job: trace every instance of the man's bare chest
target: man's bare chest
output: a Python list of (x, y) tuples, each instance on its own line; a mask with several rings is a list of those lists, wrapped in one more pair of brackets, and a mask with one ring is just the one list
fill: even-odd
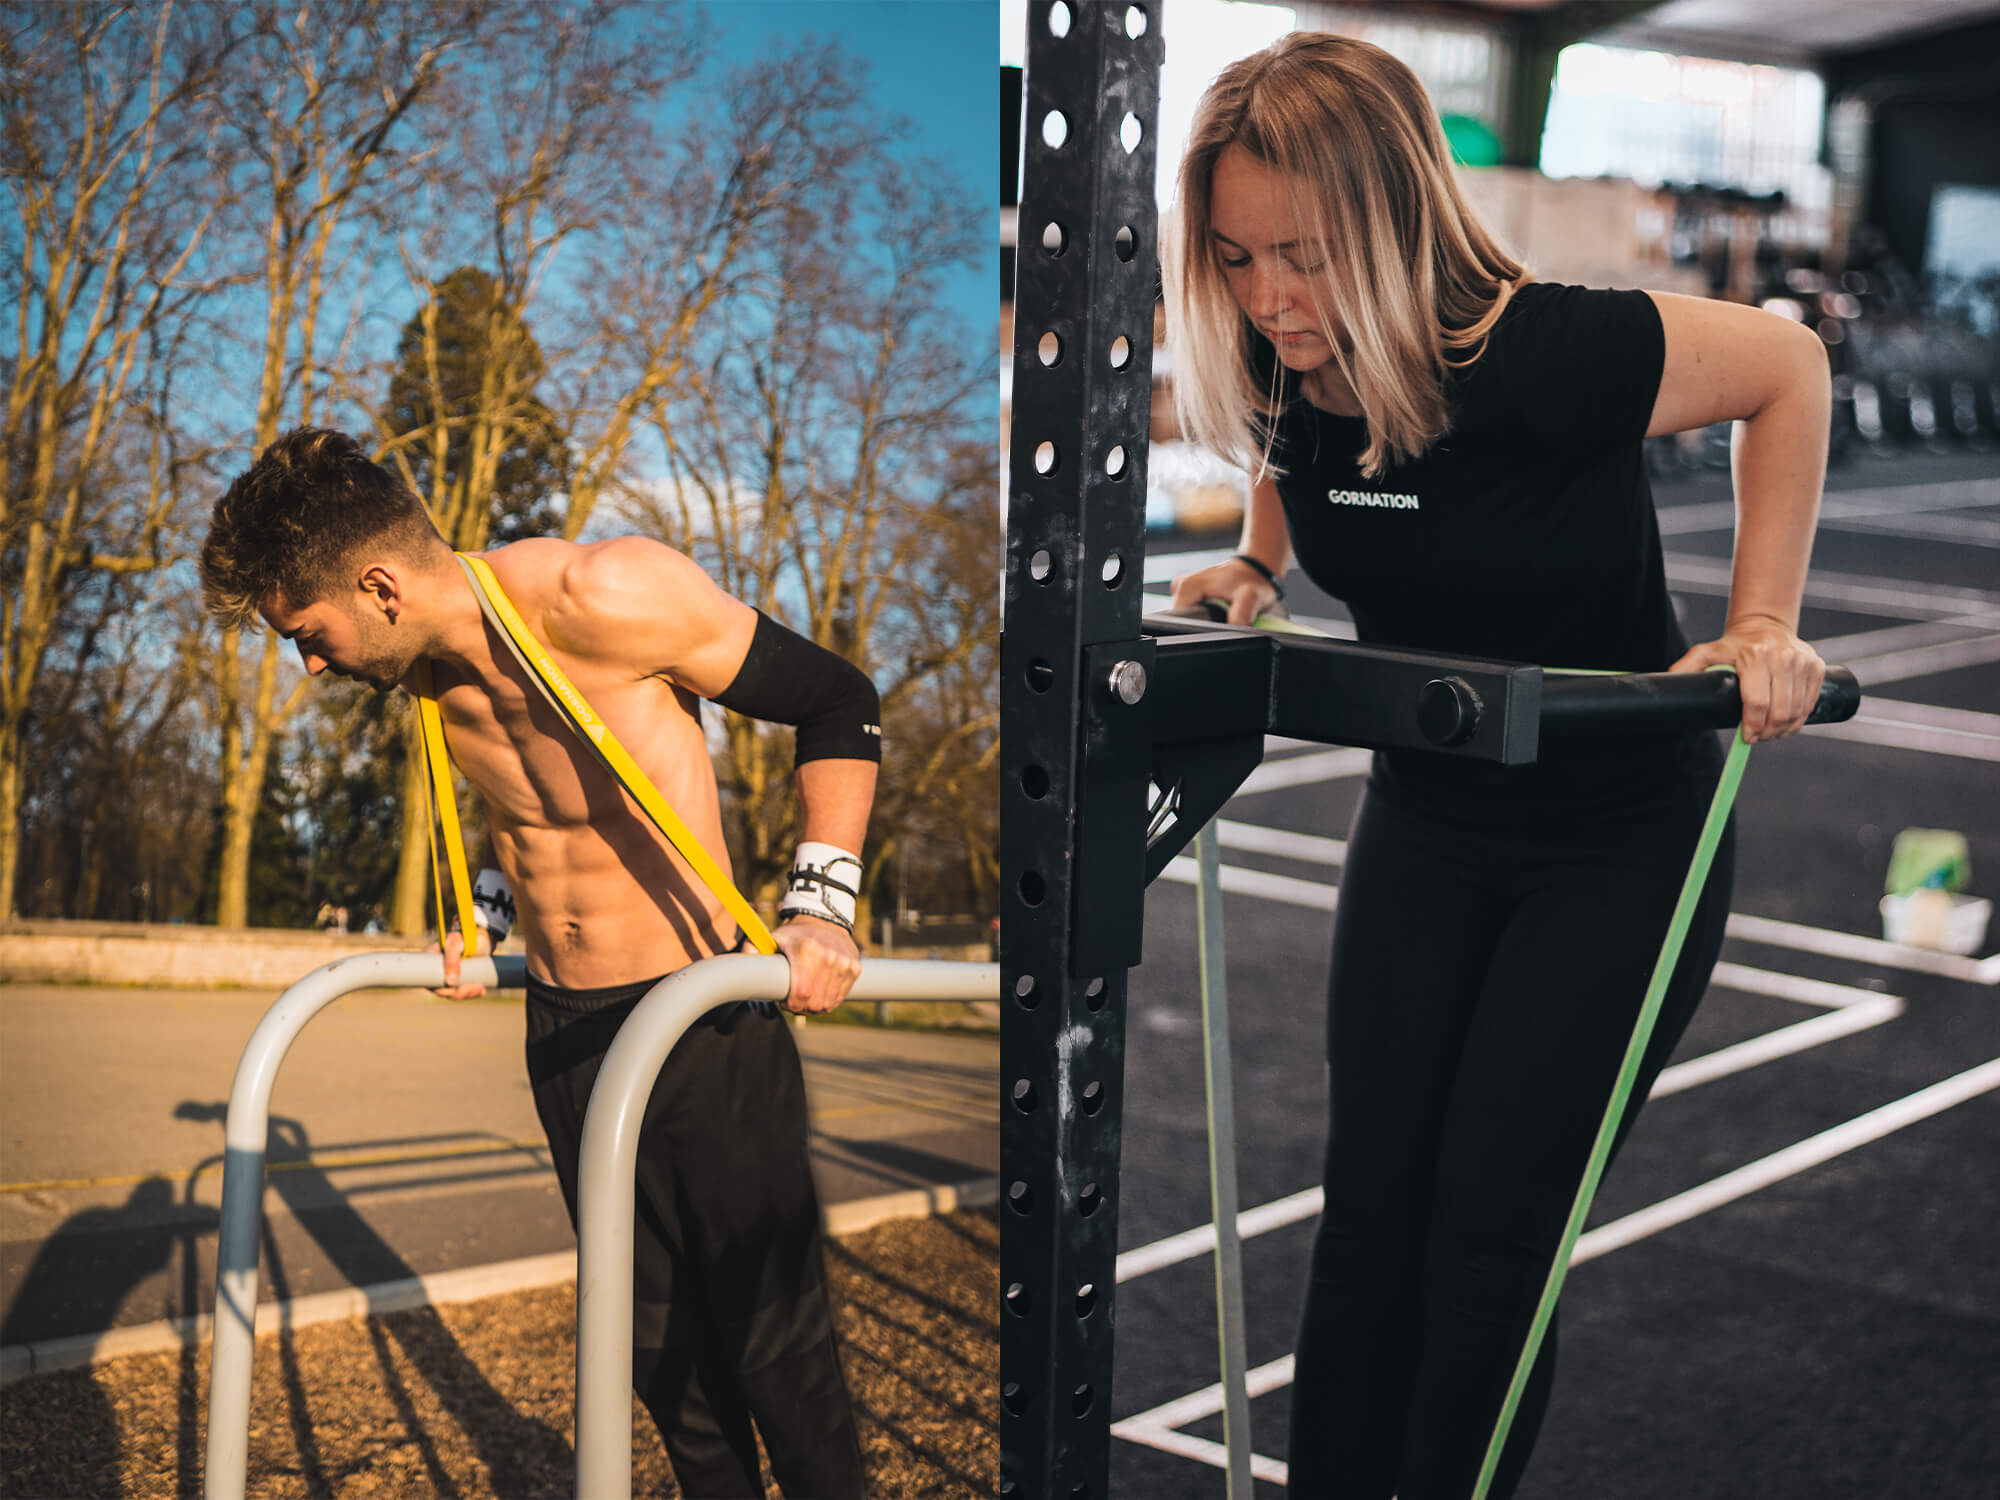
[[(500, 819), (524, 825), (557, 828), (590, 825), (625, 812), (618, 783), (514, 662), (503, 659), (475, 680), (440, 685), (440, 707), (452, 759)], [(565, 672), (634, 759), (661, 787), (684, 783), (692, 770), (711, 776), (698, 714), (698, 699), (658, 678), (633, 679), (564, 662)]]

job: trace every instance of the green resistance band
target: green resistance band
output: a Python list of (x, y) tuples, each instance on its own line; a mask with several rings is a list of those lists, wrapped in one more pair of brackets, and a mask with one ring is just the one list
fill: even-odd
[[(1584, 1172), (1470, 1499), (1485, 1500), (1522, 1396), (1561, 1291), (1575, 1247), (1591, 1207), (1677, 963), (1741, 781), (1750, 748), (1738, 727), (1715, 791), (1615, 1083), (1603, 1115)], [(1288, 633), (1325, 636), (1282, 615), (1263, 615), (1252, 622), (1255, 627)], [(1612, 672), (1590, 669), (1544, 669), (1551, 675), (1618, 675)], [(1734, 670), (1720, 665), (1708, 670)]]

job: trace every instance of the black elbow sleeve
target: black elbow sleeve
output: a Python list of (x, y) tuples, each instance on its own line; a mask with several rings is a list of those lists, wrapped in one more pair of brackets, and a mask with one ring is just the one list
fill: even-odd
[(846, 659), (793, 632), (759, 611), (750, 647), (734, 680), (712, 701), (751, 718), (797, 726), (795, 765), (819, 759), (881, 760), (880, 699), (870, 678)]

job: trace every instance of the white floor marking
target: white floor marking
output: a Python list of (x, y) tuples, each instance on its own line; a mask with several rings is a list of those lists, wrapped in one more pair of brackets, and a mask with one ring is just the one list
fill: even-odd
[[(1118, 1255), (1115, 1280), (1120, 1283), (1202, 1255), (1212, 1253), (1216, 1244), (1215, 1225), (1211, 1222)], [(1323, 1205), (1323, 1189), (1315, 1187), (1239, 1212), (1237, 1221), (1240, 1238), (1247, 1239), (1317, 1216)]]
[[(1288, 617), (1295, 623), (1335, 639), (1351, 641), (1356, 639), (1356, 628), (1352, 621), (1338, 618), (1294, 614)], [(1171, 607), (1171, 595), (1164, 593), (1142, 593), (1142, 612), (1147, 613), (1163, 613)], [(1219, 554), (1216, 560), (1225, 560), (1229, 554)], [(1181, 568), (1177, 572), (1193, 571), (1193, 568)], [(1149, 575), (1147, 582), (1153, 582)]]
[(1884, 1024), (1902, 1014), (1907, 1006), (1902, 997), (1872, 994), (1830, 1012), (1662, 1069), (1648, 1095), (1649, 1100), (1664, 1097)]
[[(1902, 1013), (1906, 1003), (1902, 997), (1722, 961), (1716, 965), (1712, 985), (1743, 993), (1763, 994), (1832, 1011), (1664, 1069), (1647, 1097), (1656, 1099), (1879, 1025)], [(1212, 1221), (1119, 1254), (1115, 1279), (1120, 1283), (1213, 1252), (1217, 1239)], [(1238, 1237), (1246, 1240), (1316, 1216), (1323, 1206), (1322, 1189), (1313, 1187), (1238, 1213)]]
[[(1917, 620), (1976, 614), (1983, 622), (2000, 623), (2000, 593), (1941, 586), (1928, 587), (1912, 581), (1814, 570), (1809, 576), (1804, 596), (1807, 603), (1866, 613)], [(1730, 584), (1729, 561), (1670, 552), (1665, 559), (1668, 581), (1675, 589), (1727, 596)]]
[(1867, 965), (1928, 974), (1983, 985), (2000, 985), (2000, 952), (1981, 960), (1898, 944), (1880, 939), (1732, 912), (1725, 929), (1728, 936), (1750, 942), (1856, 961)]
[[(1979, 959), (1888, 942), (1882, 939), (1741, 913), (1730, 914), (1726, 935), (1745, 941), (1988, 986), (2000, 985), (2000, 952)], [(1304, 862), (1338, 866), (1345, 856), (1344, 842), (1224, 819), (1223, 843)], [(1223, 890), (1329, 912), (1337, 905), (1337, 884), (1285, 876), (1226, 864), (1221, 869)], [(1193, 858), (1183, 855), (1171, 860), (1158, 878), (1180, 884), (1194, 884), (1197, 877)]]
[(2000, 714), (1974, 711), (1890, 698), (1873, 698), (1865, 704), (1862, 717), (1873, 716), (1883, 721), (1948, 730), (2000, 739)]
[(1868, 517), (1822, 519), (1821, 529), (1873, 535), (1885, 535), (1907, 540), (1947, 542), (1953, 546), (2000, 548), (2000, 521), (1973, 517), (1912, 515), (1893, 520)]
[(1572, 1263), (1579, 1264), (1647, 1237), (1802, 1172), (1985, 1093), (2000, 1087), (2000, 1059), (1994, 1059), (1790, 1146), (1704, 1184), (1592, 1230), (1580, 1237)]
[(1322, 863), (1336, 866), (1344, 864), (1346, 841), (1225, 819), (1218, 819), (1216, 824), (1222, 846), (1239, 848), (1304, 862)]
[[(2000, 1087), (2000, 1059), (1994, 1059), (1815, 1135), (1704, 1184), (1589, 1231), (1578, 1239), (1571, 1266), (1598, 1258), (1805, 1171)], [(1224, 1447), (1173, 1430), (1222, 1411), (1223, 1394), (1219, 1383), (1113, 1424), (1113, 1435), (1222, 1468), (1228, 1465)], [(1291, 1383), (1293, 1358), (1286, 1356), (1248, 1372), (1248, 1390), (1254, 1399)], [(1252, 1472), (1275, 1483), (1284, 1483), (1282, 1462), (1256, 1454)]]
[[(2000, 504), (2000, 487), (1988, 479), (1882, 489), (1828, 492), (1822, 500), (1820, 526), (1844, 527), (1889, 517), (1879, 524), (1921, 526), (1930, 519), (1926, 512)], [(1735, 523), (1734, 501), (1715, 501), (1663, 507), (1657, 512), (1662, 537), (1732, 530)], [(1983, 523), (1967, 517), (1976, 528)], [(1937, 518), (1949, 522), (1959, 518)]]
[(1845, 665), (1851, 658), (1872, 656), (1919, 647), (1956, 642), (1992, 630), (1992, 619), (1986, 616), (1974, 615), (1961, 618), (1943, 618), (1872, 629), (1840, 636), (1815, 640), (1809, 643), (1827, 662)]
[(1145, 585), (1170, 584), (1173, 578), (1229, 560), (1236, 553), (1234, 548), (1212, 548), (1180, 552), (1156, 553), (1149, 551), (1145, 555), (1142, 580)]
[[(1178, 1431), (1180, 1427), (1221, 1412), (1225, 1403), (1221, 1382), (1112, 1425), (1111, 1435), (1222, 1468), (1227, 1469), (1227, 1451), (1223, 1445)], [(1288, 1355), (1246, 1372), (1246, 1391), (1252, 1399), (1292, 1383), (1294, 1358)], [(1254, 1478), (1281, 1485), (1287, 1483), (1288, 1467), (1283, 1461), (1253, 1453), (1250, 1467)]]
[(1372, 751), (1343, 748), (1290, 757), (1278, 762), (1259, 765), (1245, 780), (1235, 795), (1244, 796), (1295, 786), (1366, 775), (1372, 764)]
[[(1324, 911), (1333, 911), (1337, 900), (1337, 886), (1321, 882), (1308, 881), (1241, 867), (1224, 865), (1220, 871), (1221, 888), (1226, 893), (1249, 895)], [(1159, 879), (1190, 885), (1198, 882), (1198, 868), (1192, 856), (1181, 855), (1172, 859), (1160, 874)]]
[(2000, 632), (1969, 639), (1857, 659), (1852, 658), (1840, 663), (1853, 671), (1864, 692), (1874, 686), (2000, 661)]
[(1988, 761), (2000, 761), (2000, 736), (1967, 733), (1962, 731), (1924, 728), (1863, 713), (1847, 723), (1818, 727), (1815, 733), (1826, 737), (1895, 748)]

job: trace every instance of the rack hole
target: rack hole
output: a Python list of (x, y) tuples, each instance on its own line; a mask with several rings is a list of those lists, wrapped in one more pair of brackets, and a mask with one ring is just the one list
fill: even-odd
[(1124, 262), (1131, 262), (1136, 254), (1137, 245), (1136, 234), (1130, 226), (1121, 226), (1114, 236), (1114, 250), (1118, 258)]
[(1023, 1008), (1033, 1010), (1039, 1002), (1036, 983), (1032, 976), (1023, 974), (1015, 982), (1015, 993), (1017, 1001)]
[(1047, 794), (1050, 786), (1050, 779), (1046, 770), (1038, 765), (1030, 765), (1022, 768), (1020, 783), (1023, 791), (1029, 798), (1039, 800)]
[(1077, 1289), (1075, 1296), (1076, 1315), (1080, 1318), (1087, 1318), (1094, 1310), (1097, 1295), (1093, 1284), (1087, 1282)]
[(1032, 870), (1022, 873), (1018, 883), (1018, 892), (1023, 903), (1030, 907), (1039, 906), (1046, 894), (1046, 883), (1040, 874)]
[(1054, 472), (1059, 461), (1057, 451), (1052, 442), (1045, 440), (1037, 446), (1034, 455), (1034, 464), (1037, 473), (1045, 476)]
[(1054, 559), (1052, 553), (1044, 547), (1032, 554), (1029, 563), (1029, 574), (1032, 580), (1038, 583), (1046, 583), (1054, 572)]
[(1118, 587), (1124, 575), (1124, 561), (1121, 555), (1114, 552), (1105, 559), (1101, 569), (1101, 576), (1105, 586), (1114, 589)]
[(1068, 121), (1061, 111), (1051, 110), (1045, 115), (1041, 129), (1042, 138), (1047, 146), (1052, 149), (1059, 149), (1065, 144), (1069, 130)]
[(1069, 34), (1072, 22), (1072, 15), (1069, 5), (1063, 0), (1055, 0), (1049, 9), (1048, 28), (1052, 35), (1062, 39)]
[(1029, 687), (1037, 693), (1046, 693), (1055, 681), (1055, 672), (1053, 666), (1045, 660), (1036, 657), (1028, 663), (1025, 672), (1025, 679)]
[(1003, 1403), (1011, 1414), (1018, 1416), (1023, 1415), (1027, 1407), (1027, 1397), (1018, 1382), (1005, 1382), (1001, 1390)]
[(1018, 1213), (1025, 1215), (1032, 1213), (1034, 1205), (1034, 1195), (1028, 1183), (1024, 1180), (1016, 1180), (1009, 1185), (1008, 1195), (1010, 1206)]
[(1061, 339), (1052, 331), (1046, 331), (1037, 343), (1037, 353), (1041, 364), (1045, 367), (1053, 367), (1059, 363), (1063, 352)]
[(1085, 1086), (1081, 1096), (1082, 1107), (1086, 1114), (1094, 1116), (1101, 1108), (1104, 1101), (1104, 1093), (1102, 1083), (1093, 1080)]
[(1100, 977), (1091, 980), (1085, 989), (1085, 1001), (1087, 1008), (1093, 1012), (1103, 1009), (1106, 997), (1105, 981)]
[[(1073, 1393), (1072, 1410), (1074, 1417), (1081, 1418), (1090, 1410), (1094, 1399), (1093, 1390), (1087, 1383), (1076, 1387)], [(1073, 1486), (1072, 1493), (1076, 1493)]]
[(1109, 360), (1113, 370), (1124, 370), (1130, 362), (1131, 348), (1130, 342), (1124, 335), (1119, 335), (1112, 342), (1109, 352)]
[(1110, 478), (1119, 478), (1123, 476), (1126, 468), (1126, 454), (1122, 445), (1114, 445), (1106, 455), (1105, 472)]
[(1079, 1481), (1072, 1483), (1069, 1492), (1069, 1500), (1091, 1500), (1091, 1491), (1088, 1481)]
[(1135, 114), (1127, 112), (1121, 122), (1119, 132), (1120, 143), (1128, 155), (1134, 152), (1142, 141), (1144, 132), (1143, 124)]
[(1093, 1215), (1101, 1205), (1103, 1197), (1095, 1182), (1086, 1183), (1080, 1190), (1078, 1197), (1078, 1205), (1081, 1215), (1087, 1218)]
[(1132, 5), (1127, 8), (1125, 15), (1125, 30), (1128, 37), (1135, 40), (1144, 35), (1148, 28), (1149, 20), (1146, 12), (1142, 6)]
[(1007, 1287), (1004, 1296), (1005, 1305), (1012, 1314), (1018, 1317), (1027, 1317), (1032, 1309), (1032, 1299), (1024, 1285), (1015, 1281)]
[(1063, 254), (1067, 244), (1067, 233), (1060, 224), (1051, 220), (1045, 225), (1041, 239), (1042, 247), (1046, 253), (1052, 257), (1058, 257)]
[(1024, 1078), (1016, 1080), (1012, 1088), (1012, 1095), (1015, 1105), (1024, 1113), (1032, 1113), (1037, 1103), (1036, 1091), (1031, 1080)]

